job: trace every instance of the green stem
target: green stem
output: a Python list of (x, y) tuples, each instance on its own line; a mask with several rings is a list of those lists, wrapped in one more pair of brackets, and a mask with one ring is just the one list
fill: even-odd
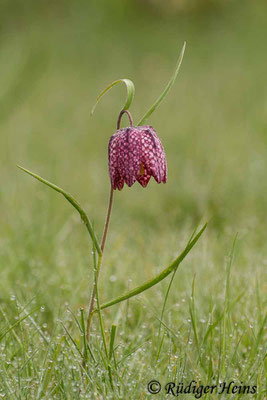
[[(105, 246), (110, 220), (113, 202), (113, 197), (114, 191), (111, 185), (110, 190), (110, 191), (108, 207), (105, 224), (102, 238), (100, 250), (101, 250), (101, 254), (99, 254), (100, 262), (98, 262), (97, 275), (97, 280), (98, 282), (101, 263), (101, 261)], [(94, 283), (94, 285), (91, 297), (88, 315), (87, 322), (87, 326), (86, 333), (87, 341), (89, 344), (90, 336), (90, 330), (94, 307), (96, 292), (96, 287)], [(117, 129), (121, 129), (120, 128), (121, 119), (124, 113), (126, 113), (129, 119), (131, 127), (132, 125), (133, 127), (133, 119), (130, 112), (128, 110), (124, 109), (120, 112), (120, 113), (117, 120)]]

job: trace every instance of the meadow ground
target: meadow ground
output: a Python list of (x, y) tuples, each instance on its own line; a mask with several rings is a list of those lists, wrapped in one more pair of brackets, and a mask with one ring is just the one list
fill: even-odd
[[(140, 3), (67, 1), (52, 3), (20, 2), (2, 2), (0, 37), (0, 368), (0, 399), (121, 399), (172, 398), (162, 393), (152, 396), (147, 393), (147, 383), (156, 378), (163, 385), (171, 381), (188, 383), (194, 379), (200, 385), (234, 381), (240, 385), (257, 385), (257, 394), (203, 394), (202, 398), (263, 399), (266, 394), (264, 367), (265, 344), (264, 335), (266, 296), (264, 289), (264, 272), (267, 262), (266, 243), (267, 207), (267, 110), (266, 83), (267, 55), (266, 51), (267, 9), (262, 1), (231, 2), (225, 7), (180, 13), (146, 7)], [(93, 322), (91, 352), (85, 372), (82, 365), (84, 338), (80, 330), (80, 307), (87, 309), (93, 277), (90, 242), (78, 214), (62, 197), (17, 169), (15, 164), (20, 164), (68, 190), (84, 205), (99, 237), (102, 232), (109, 189), (107, 162), (107, 143), (116, 126), (116, 120), (125, 96), (124, 87), (117, 87), (100, 103), (91, 119), (90, 109), (101, 89), (117, 78), (131, 78), (136, 85), (136, 95), (131, 111), (136, 122), (160, 93), (171, 75), (184, 39), (187, 43), (186, 54), (176, 85), (149, 122), (161, 137), (168, 160), (168, 184), (159, 186), (152, 180), (145, 190), (138, 184), (115, 193), (114, 206), (99, 285), (101, 301), (107, 301), (153, 277), (171, 262), (184, 247), (195, 227), (209, 220), (208, 228), (179, 268), (172, 283), (158, 336), (162, 308), (170, 277), (139, 296), (102, 312), (109, 342), (111, 324), (117, 325), (111, 369), (108, 374), (97, 316)], [(194, 399), (194, 394), (183, 394), (179, 398)]]

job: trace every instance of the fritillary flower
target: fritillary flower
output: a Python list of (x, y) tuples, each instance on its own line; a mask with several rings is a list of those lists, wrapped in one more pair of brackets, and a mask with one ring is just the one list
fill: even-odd
[(132, 126), (123, 129), (119, 129), (110, 138), (108, 151), (109, 161), (109, 171), (112, 188), (121, 190), (125, 183), (130, 187), (137, 181), (144, 187), (146, 187), (152, 175), (157, 183), (166, 183), (167, 177), (167, 167), (165, 153), (161, 142), (154, 129), (150, 126)]

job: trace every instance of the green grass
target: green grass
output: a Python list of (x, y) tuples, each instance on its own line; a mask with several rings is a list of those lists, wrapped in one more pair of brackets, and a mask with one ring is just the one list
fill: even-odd
[[(62, 2), (51, 4), (18, 1), (1, 4), (0, 57), (0, 387), (0, 399), (165, 399), (164, 393), (150, 397), (146, 388), (150, 379), (157, 379), (163, 386), (170, 381), (205, 384), (234, 381), (259, 388), (256, 395), (206, 395), (201, 398), (265, 399), (266, 393), (264, 362), (265, 351), (266, 301), (264, 278), (267, 257), (266, 236), (267, 217), (266, 208), (267, 189), (266, 70), (267, 11), (263, 1), (230, 2), (228, 6), (191, 13), (161, 13), (139, 3), (118, 1)], [(62, 197), (17, 169), (16, 164), (22, 165), (72, 193), (86, 210), (99, 237), (102, 233), (109, 190), (107, 163), (107, 144), (116, 127), (116, 120), (125, 98), (125, 88), (117, 86), (102, 101), (91, 118), (90, 111), (100, 91), (109, 83), (122, 77), (134, 80), (136, 92), (131, 109), (136, 124), (163, 90), (171, 75), (184, 40), (188, 45), (176, 85), (149, 121), (162, 139), (168, 159), (168, 183), (160, 186), (151, 181), (146, 189), (138, 185), (115, 192), (113, 213), (99, 281), (100, 302), (105, 303), (153, 278), (172, 262), (184, 248), (194, 229), (209, 220), (208, 228), (174, 275), (135, 297), (102, 311), (106, 334), (108, 357), (104, 350), (97, 314), (93, 318), (91, 348), (85, 347), (84, 322), (88, 306), (93, 278), (93, 266), (90, 241), (77, 213)], [(87, 368), (83, 368), (84, 353), (87, 359)], [(191, 394), (179, 398), (194, 399)]]

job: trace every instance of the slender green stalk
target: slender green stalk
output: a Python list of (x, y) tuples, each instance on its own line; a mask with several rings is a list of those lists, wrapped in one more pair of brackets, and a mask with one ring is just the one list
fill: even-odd
[[(104, 229), (101, 244), (101, 250), (102, 254), (103, 254), (105, 246), (108, 229), (110, 221), (111, 213), (113, 202), (113, 197), (114, 191), (111, 185), (110, 190), (109, 201), (107, 214)], [(98, 272), (99, 274), (99, 271)]]
[(99, 243), (95, 234), (93, 230), (92, 225), (86, 213), (76, 199), (72, 198), (74, 197), (68, 193), (61, 188), (54, 184), (48, 181), (34, 173), (18, 165), (17, 166), (17, 167), (41, 182), (58, 192), (62, 194), (80, 214), (81, 218), (85, 225), (93, 242), (95, 244), (98, 254), (102, 254)]
[[(194, 238), (188, 244), (184, 250), (170, 265), (154, 278), (139, 286), (125, 294), (114, 299), (108, 302), (101, 305), (101, 309), (104, 309), (119, 303), (137, 295), (148, 289), (152, 287), (167, 277), (170, 273), (176, 269), (199, 239), (203, 233), (207, 226), (207, 222)], [(91, 313), (93, 313), (97, 310), (95, 310)]]
[[(104, 228), (100, 249), (102, 254), (98, 254), (99, 260), (98, 259), (97, 278), (97, 282), (99, 278), (102, 256), (104, 251), (110, 220), (113, 202), (113, 197), (114, 191), (111, 185), (110, 190), (109, 200), (106, 218)], [(93, 313), (95, 300), (96, 291), (96, 287), (94, 282), (90, 303), (87, 321), (87, 326), (86, 333), (87, 341), (89, 344), (90, 336), (90, 330)], [(130, 121), (131, 126), (133, 125), (133, 121), (131, 113), (127, 109), (123, 109), (120, 113), (117, 120), (117, 129), (121, 128), (120, 127), (121, 119), (124, 113), (126, 113)], [(130, 96), (129, 91), (134, 90), (134, 85), (132, 89), (131, 85), (127, 86), (128, 92)], [(94, 256), (94, 264), (95, 262), (95, 254)], [(105, 90), (102, 94), (102, 96), (105, 92)], [(98, 99), (99, 101), (101, 95)], [(126, 101), (130, 101), (129, 99)]]

